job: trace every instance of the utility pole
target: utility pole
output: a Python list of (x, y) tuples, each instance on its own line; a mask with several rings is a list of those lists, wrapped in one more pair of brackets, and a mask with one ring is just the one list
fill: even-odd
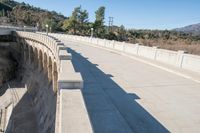
[(113, 17), (109, 17), (109, 31), (112, 32), (113, 22), (114, 17), (113, 19)]

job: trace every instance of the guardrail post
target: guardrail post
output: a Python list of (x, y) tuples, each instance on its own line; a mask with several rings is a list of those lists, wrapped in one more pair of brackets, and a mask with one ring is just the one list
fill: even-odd
[(125, 52), (125, 42), (121, 43), (123, 44), (123, 52)]
[(135, 44), (136, 46), (136, 55), (138, 55), (139, 51), (139, 44)]
[(106, 45), (106, 39), (103, 39), (104, 43), (104, 48)]
[(177, 57), (176, 66), (180, 67), (181, 68), (182, 68), (182, 64), (185, 51), (179, 50), (177, 53)]
[(114, 41), (113, 39), (112, 48), (114, 48), (115, 43), (115, 39)]
[(157, 56), (157, 51), (159, 47), (157, 46), (153, 46), (154, 53), (153, 58), (155, 61)]

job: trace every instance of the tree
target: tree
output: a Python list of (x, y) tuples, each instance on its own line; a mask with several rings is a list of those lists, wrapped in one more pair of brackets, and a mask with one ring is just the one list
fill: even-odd
[(96, 18), (94, 23), (94, 27), (95, 33), (96, 33), (98, 37), (103, 37), (105, 34), (104, 20), (105, 18), (105, 8), (106, 7), (103, 6), (99, 7), (97, 11), (95, 13)]
[(88, 18), (88, 12), (86, 10), (82, 10), (81, 7), (81, 6), (77, 7), (76, 7), (72, 13), (72, 15), (68, 18), (70, 19), (65, 20), (63, 24), (63, 27), (62, 28), (70, 33), (75, 34), (79, 34), (84, 35), (85, 31), (87, 30)]
[(118, 29), (117, 34), (118, 32), (118, 40), (121, 41), (125, 41), (126, 39), (126, 31), (124, 26), (122, 24)]
[(96, 19), (95, 21), (97, 22), (101, 22), (100, 23), (102, 26), (104, 24), (105, 14), (105, 7), (104, 6), (102, 6), (100, 7), (99, 8), (95, 13)]
[(78, 12), (80, 11), (80, 7), (76, 7), (72, 13), (72, 15), (68, 18), (70, 19), (66, 19), (63, 23), (63, 27), (62, 25), (63, 30), (68, 31), (70, 33), (76, 34), (78, 21), (77, 19), (78, 19), (77, 15), (78, 17)]
[(88, 30), (88, 12), (85, 10), (82, 11), (81, 9), (78, 16), (79, 26), (79, 32), (81, 35), (85, 35), (88, 33), (86, 33)]
[(5, 11), (6, 10), (2, 9), (2, 14), (3, 18), (5, 15)]
[(49, 27), (50, 32), (54, 31), (56, 27), (56, 23), (54, 19), (47, 18), (45, 19), (44, 20), (42, 26), (43, 29), (46, 29), (46, 25), (50, 26)]
[(0, 0), (0, 2), (5, 3), (11, 1), (9, 0)]

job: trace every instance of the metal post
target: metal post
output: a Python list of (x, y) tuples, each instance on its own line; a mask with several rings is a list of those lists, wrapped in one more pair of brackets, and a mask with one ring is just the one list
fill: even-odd
[(46, 29), (46, 33), (48, 36), (48, 31), (49, 25), (47, 24), (45, 25)]
[(92, 27), (91, 29), (91, 38), (93, 38), (93, 33), (94, 29)]

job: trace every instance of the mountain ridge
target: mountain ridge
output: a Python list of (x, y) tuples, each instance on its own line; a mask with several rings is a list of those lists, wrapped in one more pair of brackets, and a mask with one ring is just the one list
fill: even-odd
[(179, 28), (174, 29), (175, 31), (187, 33), (194, 35), (200, 35), (200, 23), (196, 23), (198, 24), (193, 24)]

